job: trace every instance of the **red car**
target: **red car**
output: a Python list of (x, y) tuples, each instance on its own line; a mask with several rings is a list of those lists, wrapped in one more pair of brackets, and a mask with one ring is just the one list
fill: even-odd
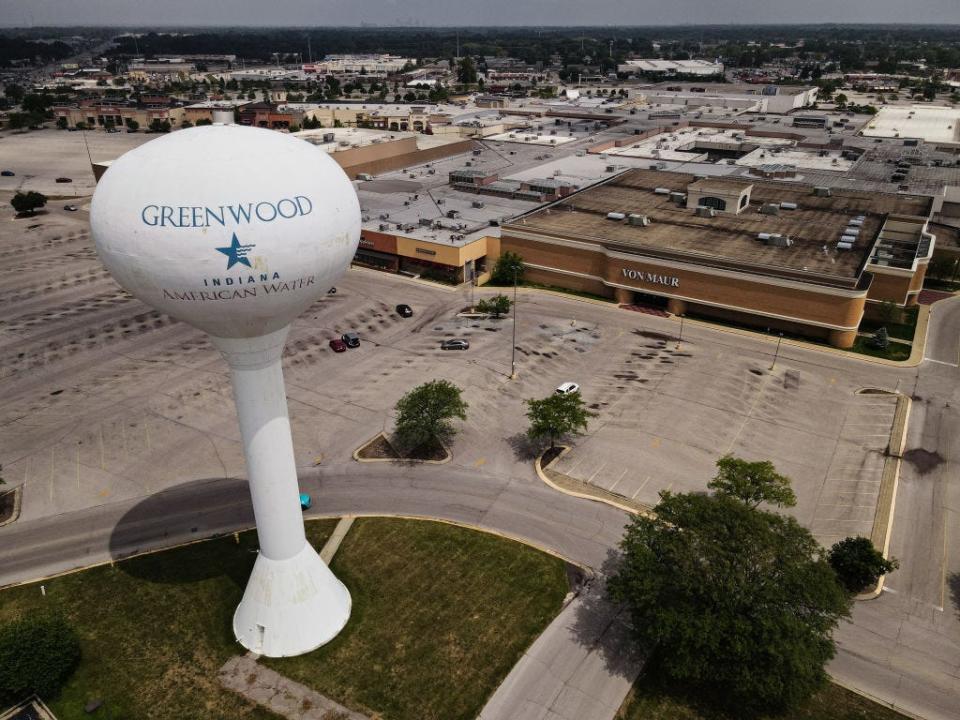
[(347, 350), (347, 346), (345, 342), (338, 338), (336, 338), (329, 341), (329, 345), (332, 350), (337, 353), (344, 352)]

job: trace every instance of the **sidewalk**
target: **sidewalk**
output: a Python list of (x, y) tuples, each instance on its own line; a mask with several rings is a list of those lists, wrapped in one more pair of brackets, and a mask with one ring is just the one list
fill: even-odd
[(630, 641), (625, 617), (602, 597), (596, 580), (568, 604), (526, 652), (484, 707), (478, 720), (613, 720), (642, 667), (642, 661), (630, 652)]

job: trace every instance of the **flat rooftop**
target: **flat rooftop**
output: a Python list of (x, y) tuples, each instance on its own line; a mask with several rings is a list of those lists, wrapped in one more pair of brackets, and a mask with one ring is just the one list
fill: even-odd
[[(622, 251), (835, 286), (854, 288), (887, 215), (927, 218), (933, 199), (923, 196), (875, 193), (852, 190), (834, 190), (831, 197), (815, 196), (811, 185), (750, 179), (752, 187), (750, 205), (739, 214), (719, 213), (713, 218), (696, 216), (696, 210), (675, 204), (670, 195), (653, 192), (657, 187), (683, 194), (698, 178), (692, 174), (638, 169), (625, 172), (510, 223), (508, 227), (601, 244)], [(849, 220), (860, 215), (866, 217), (851, 251), (838, 251), (835, 246)], [(606, 218), (609, 212), (645, 214), (650, 220), (649, 226), (636, 226)], [(773, 247), (756, 238), (759, 233), (781, 234), (792, 239), (790, 247)], [(781, 209), (776, 216), (758, 212), (763, 204), (796, 203), (796, 210)]]
[(885, 106), (862, 129), (862, 135), (872, 137), (918, 138), (929, 142), (960, 143), (960, 108), (955, 107), (915, 106)]

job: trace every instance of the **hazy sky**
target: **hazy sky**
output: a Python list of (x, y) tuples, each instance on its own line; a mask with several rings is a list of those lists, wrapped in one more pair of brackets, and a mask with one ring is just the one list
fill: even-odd
[(473, 26), (482, 25), (642, 25), (732, 23), (903, 23), (960, 24), (960, 0), (518, 0), (45, 0), (0, 0), (0, 26), (70, 25), (191, 25), (314, 26), (374, 24), (403, 26), (408, 24)]

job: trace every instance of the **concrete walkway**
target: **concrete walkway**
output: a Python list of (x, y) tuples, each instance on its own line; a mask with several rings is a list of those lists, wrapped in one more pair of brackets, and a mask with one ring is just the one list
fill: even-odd
[(220, 680), (223, 687), (235, 692), (278, 715), (294, 720), (370, 720), (364, 715), (351, 711), (326, 697), (259, 664), (252, 655), (232, 657), (220, 670)]
[(642, 668), (642, 660), (631, 652), (625, 618), (620, 611), (605, 601), (596, 581), (570, 602), (526, 652), (488, 702), (477, 720), (613, 720), (623, 700)]

